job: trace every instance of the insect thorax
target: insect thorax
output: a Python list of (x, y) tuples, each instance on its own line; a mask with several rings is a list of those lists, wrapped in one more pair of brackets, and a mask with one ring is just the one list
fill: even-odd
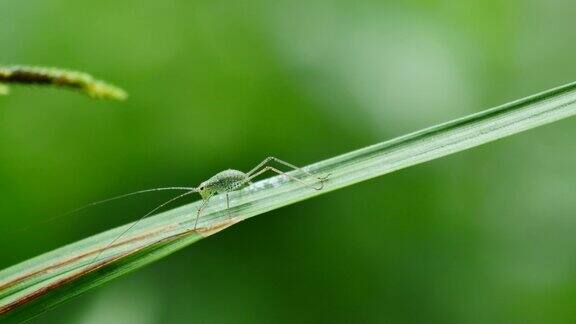
[(206, 186), (211, 188), (217, 193), (222, 193), (240, 189), (247, 186), (249, 183), (245, 180), (247, 180), (247, 176), (244, 172), (232, 169), (228, 169), (217, 174), (212, 177), (203, 183)]

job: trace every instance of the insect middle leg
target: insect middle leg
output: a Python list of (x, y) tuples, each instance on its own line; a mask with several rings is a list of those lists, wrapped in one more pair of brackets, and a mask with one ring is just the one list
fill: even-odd
[(225, 193), (226, 199), (227, 208), (226, 211), (228, 215), (228, 218), (231, 218), (230, 207), (229, 193), (227, 192)]

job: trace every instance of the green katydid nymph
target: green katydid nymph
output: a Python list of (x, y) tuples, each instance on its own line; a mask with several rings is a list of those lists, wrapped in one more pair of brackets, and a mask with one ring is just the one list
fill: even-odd
[(161, 204), (142, 216), (114, 239), (94, 258), (93, 262), (97, 261), (100, 254), (126, 234), (138, 224), (143, 219), (157, 211), (168, 204), (174, 201), (197, 192), (201, 196), (202, 202), (197, 211), (194, 223), (194, 230), (196, 230), (202, 211), (206, 208), (210, 199), (214, 196), (223, 193), (226, 197), (227, 208), (230, 208), (229, 193), (250, 186), (254, 178), (268, 171), (270, 171), (307, 186), (312, 184), (300, 178), (282, 171), (269, 165), (270, 162), (275, 162), (304, 174), (305, 176), (317, 179), (317, 185), (313, 188), (316, 190), (322, 190), (325, 182), (330, 175), (316, 176), (305, 170), (287, 162), (274, 157), (268, 157), (248, 172), (230, 169), (219, 172), (207, 180), (201, 183), (196, 187), (165, 187), (142, 190), (122, 195), (91, 203), (65, 214), (67, 215), (92, 206), (133, 195), (154, 191), (171, 190), (182, 190), (186, 192), (179, 195)]

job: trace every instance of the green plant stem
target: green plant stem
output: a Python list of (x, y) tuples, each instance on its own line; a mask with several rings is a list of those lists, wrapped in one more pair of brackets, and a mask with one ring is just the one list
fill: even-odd
[[(230, 194), (231, 209), (226, 209), (225, 198), (216, 196), (204, 212), (198, 230), (192, 229), (199, 202), (194, 203), (153, 216), (140, 223), (128, 234), (111, 246), (106, 246), (131, 223), (94, 236), (21, 263), (0, 272), (0, 318), (23, 320), (33, 317), (62, 302), (87, 290), (158, 259), (200, 239), (247, 218), (362, 181), (461, 151), (539, 126), (553, 122), (576, 114), (576, 82), (539, 94), (443, 124), (316, 163), (305, 168), (317, 175), (330, 175), (322, 190), (315, 190), (316, 181), (307, 178), (311, 186), (304, 186), (280, 175), (260, 181), (245, 189)], [(94, 258), (105, 246), (96, 264)]]
[(54, 68), (27, 66), (7, 66), (9, 67), (0, 66), (0, 95), (5, 95), (9, 93), (9, 89), (7, 84), (49, 86), (53, 86), (75, 90), (93, 98), (117, 100), (124, 100), (129, 96), (124, 90), (108, 83), (96, 79), (89, 74), (83, 72)]

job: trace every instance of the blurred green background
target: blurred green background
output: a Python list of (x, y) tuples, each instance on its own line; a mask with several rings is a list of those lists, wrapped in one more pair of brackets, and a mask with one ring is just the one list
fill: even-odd
[[(46, 224), (37, 224), (50, 217), (92, 201), (144, 188), (172, 185), (195, 185), (224, 168), (249, 169), (269, 154), (304, 165), (576, 80), (575, 2), (565, 0), (415, 1), (289, 0), (267, 1), (102, 0), (96, 1), (37, 0), (0, 2), (0, 62), (64, 67), (83, 70), (126, 88), (132, 96), (126, 103), (95, 101), (67, 91), (15, 88), (12, 95), (0, 99), (0, 269), (106, 229), (134, 220), (168, 196), (159, 194), (127, 199)], [(253, 218), (129, 276), (116, 280), (38, 318), (33, 323), (253, 323), (335, 322), (414, 323), (574, 323), (576, 316), (576, 128), (576, 119), (570, 119), (482, 147), (396, 173)], [(38, 225), (21, 233), (20, 227)]]

